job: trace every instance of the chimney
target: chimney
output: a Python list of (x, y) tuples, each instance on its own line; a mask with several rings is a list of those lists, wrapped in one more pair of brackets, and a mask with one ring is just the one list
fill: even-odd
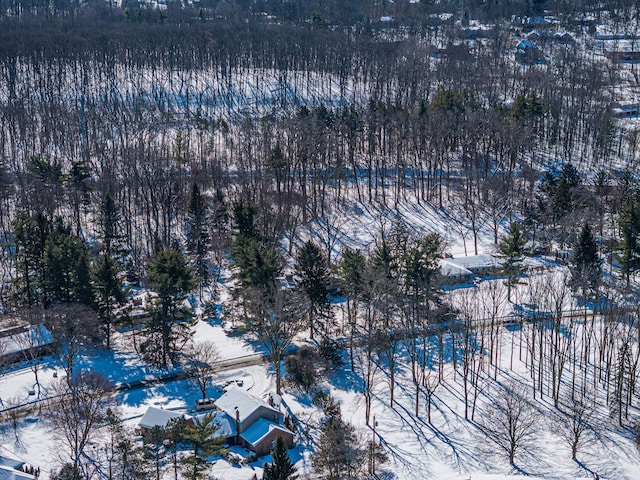
[(235, 407), (235, 417), (237, 436), (237, 441), (239, 442), (241, 430), (240, 423), (240, 413), (238, 407)]

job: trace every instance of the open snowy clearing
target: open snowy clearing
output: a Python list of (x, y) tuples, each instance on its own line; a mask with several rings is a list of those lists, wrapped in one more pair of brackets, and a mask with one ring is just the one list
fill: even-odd
[[(526, 331), (501, 327), (498, 383), (484, 382), (485, 388), (479, 395), (474, 421), (464, 419), (461, 374), (453, 369), (450, 338), (444, 337), (448, 358), (444, 367), (444, 382), (433, 395), (432, 424), (427, 423), (423, 398), (417, 418), (413, 413), (414, 391), (407, 365), (400, 367), (395, 405), (390, 407), (388, 379), (382, 370), (377, 374), (372, 412), (377, 423), (375, 432), (376, 440), (384, 445), (390, 457), (389, 463), (380, 467), (379, 472), (385, 478), (408, 479), (474, 479), (523, 478), (590, 479), (596, 471), (602, 479), (635, 479), (640, 477), (640, 460), (632, 439), (632, 432), (626, 429), (603, 428), (592, 442), (579, 452), (577, 461), (571, 461), (568, 447), (557, 434), (558, 425), (554, 418), (554, 407), (546, 396), (534, 403), (540, 419), (534, 438), (516, 457), (516, 466), (510, 466), (504, 454), (480, 429), (487, 410), (500, 393), (499, 386), (511, 380), (528, 384), (525, 362), (527, 358)], [(8, 424), (4, 429), (0, 452), (41, 467), (44, 477), (61, 462), (61, 450), (38, 410), (19, 422), (17, 440)], [(193, 403), (200, 393), (184, 379), (126, 391), (117, 395), (118, 409), (128, 426), (135, 427), (148, 406), (157, 406), (193, 415)], [(372, 427), (365, 425), (364, 408), (360, 378), (346, 367), (322, 384), (340, 402), (344, 418), (356, 425), (364, 441), (373, 437)], [(322, 414), (311, 402), (310, 396), (289, 389), (283, 397), (305, 430), (298, 438), (298, 446), (290, 452), (302, 473), (311, 472), (310, 458), (317, 426)], [(114, 378), (146, 378), (158, 373), (137, 362), (133, 355), (97, 352), (83, 360), (83, 367), (100, 368)], [(258, 396), (274, 389), (274, 380), (266, 367), (256, 366), (221, 372), (216, 383), (243, 379), (243, 388)], [(212, 475), (231, 480), (250, 480), (255, 473), (260, 477), (262, 464), (270, 458), (264, 457), (246, 467), (233, 466), (221, 459), (211, 466)], [(33, 374), (27, 369), (21, 369), (2, 376), (1, 393), (26, 397), (26, 391), (33, 385)], [(221, 351), (234, 348), (237, 355), (253, 351), (236, 338), (222, 335), (218, 339)], [(220, 328), (199, 321), (197, 338), (207, 338)], [(52, 378), (53, 367), (42, 370), (43, 385)], [(599, 407), (597, 415), (607, 420), (607, 407)], [(601, 392), (596, 391), (598, 403), (604, 403)], [(513, 360), (513, 371), (509, 371), (509, 362)]]

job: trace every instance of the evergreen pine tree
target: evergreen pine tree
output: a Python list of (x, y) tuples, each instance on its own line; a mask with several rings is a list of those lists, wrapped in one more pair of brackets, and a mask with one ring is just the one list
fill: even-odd
[(155, 480), (160, 480), (162, 475), (162, 468), (163, 460), (167, 453), (164, 445), (165, 431), (163, 427), (156, 425), (145, 433), (144, 440), (145, 457), (153, 462), (153, 468), (155, 475)]
[(356, 295), (361, 292), (364, 286), (364, 273), (366, 262), (365, 256), (358, 250), (354, 250), (347, 248), (342, 255), (342, 260), (339, 265), (340, 283), (342, 291), (348, 295)]
[(583, 297), (590, 291), (593, 292), (597, 289), (601, 276), (601, 263), (599, 258), (597, 244), (589, 224), (585, 223), (582, 229), (570, 260), (571, 284), (574, 289), (581, 289)]
[(299, 249), (296, 259), (296, 273), (300, 280), (300, 287), (309, 300), (309, 323), (310, 335), (313, 340), (314, 328), (314, 321), (318, 313), (326, 310), (329, 303), (327, 299), (327, 291), (329, 280), (329, 273), (326, 260), (320, 249), (313, 241), (309, 240)]
[(638, 202), (636, 200), (630, 199), (622, 208), (619, 214), (618, 222), (622, 239), (621, 244), (622, 255), (621, 258), (623, 279), (625, 278), (628, 286), (630, 282), (630, 275), (637, 268), (640, 263), (640, 246), (638, 242), (638, 237), (640, 233), (640, 214)]
[(296, 473), (297, 469), (290, 459), (286, 446), (282, 437), (277, 437), (275, 445), (271, 452), (272, 459), (272, 463), (264, 465), (264, 471), (263, 480), (293, 480), (297, 477)]
[(95, 305), (91, 280), (91, 267), (89, 262), (87, 245), (82, 242), (83, 247), (79, 254), (76, 266), (76, 275), (75, 296), (77, 301), (82, 304), (87, 306), (94, 307)]
[(375, 276), (381, 276), (389, 280), (393, 279), (397, 274), (397, 262), (398, 260), (394, 254), (391, 247), (387, 241), (383, 240), (382, 242), (373, 252), (370, 259), (370, 264)]
[(638, 183), (631, 172), (629, 170), (625, 170), (622, 175), (618, 182), (617, 189), (618, 197), (618, 201), (620, 206), (624, 206), (630, 201), (634, 200), (638, 198)]
[(352, 368), (354, 364), (354, 344), (353, 339), (357, 326), (358, 310), (359, 302), (364, 292), (365, 286), (366, 257), (358, 250), (352, 250), (348, 248), (343, 253), (341, 261), (339, 265), (339, 280), (342, 293), (346, 295), (347, 299), (347, 315), (351, 339), (349, 343), (349, 350)]
[(108, 192), (102, 200), (96, 222), (97, 226), (96, 231), (97, 237), (102, 241), (102, 255), (112, 258), (120, 263), (125, 251), (122, 244), (123, 242), (121, 212), (112, 195)]
[(276, 279), (280, 274), (282, 270), (281, 261), (275, 246), (261, 239), (245, 239), (241, 245), (236, 243), (235, 247), (234, 260), (239, 269), (238, 277), (244, 287), (254, 287), (263, 289), (267, 294), (272, 295), (276, 285)]
[(88, 206), (90, 199), (89, 194), (91, 189), (89, 181), (91, 177), (91, 170), (88, 164), (84, 160), (71, 161), (71, 167), (65, 178), (65, 183), (67, 190), (73, 208), (74, 216), (73, 220), (75, 227), (75, 234), (82, 238), (81, 212), (82, 208)]
[(71, 232), (70, 226), (64, 224), (61, 218), (55, 218), (53, 232), (45, 242), (44, 259), (46, 271), (45, 283), (47, 303), (51, 301), (56, 301), (68, 303), (77, 302), (91, 304), (91, 300), (87, 247), (84, 241)]
[(99, 257), (93, 266), (91, 273), (95, 302), (105, 335), (108, 350), (111, 344), (111, 334), (116, 308), (124, 302), (126, 296), (120, 276), (122, 271), (122, 264), (121, 259), (124, 253), (122, 242), (120, 213), (112, 196), (107, 192), (101, 203), (97, 223), (97, 234), (102, 243), (102, 249)]
[(194, 265), (194, 273), (198, 281), (200, 289), (200, 294), (202, 294), (202, 288), (209, 280), (209, 272), (206, 257), (210, 247), (210, 236), (208, 226), (208, 219), (207, 206), (198, 186), (195, 182), (192, 187), (191, 198), (188, 206), (188, 210), (185, 224), (186, 248), (193, 259)]
[(21, 212), (16, 215), (12, 223), (15, 245), (15, 267), (17, 275), (14, 281), (17, 293), (17, 302), (21, 305), (32, 306), (38, 303), (42, 305), (47, 304), (45, 278), (46, 280), (46, 264), (44, 260), (45, 245), (51, 233), (52, 228), (51, 221), (44, 215), (40, 213), (33, 215), (26, 212)]
[(210, 413), (208, 413), (201, 418), (194, 418), (193, 423), (187, 425), (184, 430), (184, 439), (191, 445), (192, 453), (184, 462), (188, 467), (183, 476), (188, 480), (200, 480), (206, 478), (207, 459), (212, 456), (224, 453), (224, 437), (216, 434), (217, 430), (220, 428), (218, 424), (214, 423), (214, 416)]
[(403, 274), (407, 292), (412, 295), (431, 298), (435, 292), (436, 282), (436, 276), (439, 271), (439, 267), (438, 260), (441, 256), (442, 244), (442, 238), (436, 234), (431, 234), (415, 244), (407, 248), (402, 260)]
[(501, 241), (499, 245), (499, 251), (503, 261), (503, 268), (504, 272), (507, 277), (507, 289), (508, 299), (510, 302), (511, 296), (511, 288), (516, 283), (521, 271), (519, 264), (525, 252), (525, 239), (523, 238), (520, 226), (513, 222), (510, 226), (508, 236)]
[(343, 478), (355, 478), (362, 469), (366, 460), (366, 453), (360, 444), (353, 426), (338, 417), (331, 417), (324, 424), (312, 458), (312, 464), (316, 474), (321, 475), (328, 480), (337, 480)]
[(243, 201), (236, 201), (233, 206), (233, 222), (235, 233), (235, 237), (231, 247), (231, 255), (239, 270), (237, 276), (244, 287), (255, 287), (264, 290), (268, 296), (272, 296), (276, 285), (276, 277), (281, 274), (282, 267), (279, 255), (274, 243), (270, 242), (259, 232), (255, 222), (255, 216), (256, 210), (254, 206)]
[(580, 186), (581, 180), (578, 171), (571, 163), (567, 163), (563, 167), (556, 184), (554, 195), (552, 199), (552, 211), (555, 221), (559, 220), (561, 217), (570, 212), (575, 208), (574, 201), (574, 193), (576, 188)]
[(166, 366), (189, 336), (189, 325), (183, 321), (191, 317), (192, 312), (182, 306), (187, 294), (194, 288), (194, 281), (192, 273), (182, 253), (177, 250), (163, 250), (149, 262), (148, 267), (149, 286), (157, 293), (158, 298), (150, 307), (150, 318), (146, 330), (147, 339), (141, 347), (146, 357), (154, 363)]
[(357, 300), (362, 295), (365, 285), (365, 280), (366, 258), (359, 250), (352, 250), (348, 248), (342, 253), (342, 259), (339, 265), (339, 282), (342, 293), (347, 295), (347, 306), (349, 321), (350, 323), (354, 322), (357, 315)]
[(165, 427), (165, 439), (164, 443), (170, 456), (172, 465), (174, 472), (174, 479), (177, 480), (179, 478), (178, 474), (180, 459), (180, 446), (183, 440), (185, 430), (187, 426), (187, 422), (184, 417), (174, 417), (168, 421)]
[(234, 202), (232, 211), (233, 213), (233, 225), (237, 237), (254, 238), (259, 236), (255, 223), (256, 208), (247, 202), (240, 200), (235, 202)]

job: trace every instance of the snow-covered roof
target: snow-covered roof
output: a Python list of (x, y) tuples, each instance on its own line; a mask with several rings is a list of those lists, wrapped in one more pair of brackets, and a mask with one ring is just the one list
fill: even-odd
[(0, 480), (32, 480), (36, 478), (35, 476), (28, 474), (18, 470), (16, 470), (10, 467), (0, 465)]
[(442, 276), (449, 277), (458, 277), (472, 275), (473, 273), (468, 269), (462, 266), (455, 263), (448, 261), (451, 259), (441, 259), (439, 263), (440, 263), (440, 272)]
[(499, 268), (501, 265), (500, 261), (494, 256), (490, 254), (480, 254), (478, 255), (474, 255), (456, 258), (449, 258), (445, 259), (447, 263), (470, 270), (478, 269)]
[(0, 455), (0, 467), (8, 467), (14, 469), (15, 469), (19, 468), (25, 464), (25, 462), (11, 458), (3, 456)]
[(232, 387), (215, 402), (216, 407), (235, 419), (237, 409), (239, 413), (239, 420), (242, 422), (261, 406), (280, 414), (280, 412), (261, 399), (252, 395), (241, 389)]
[(11, 355), (33, 348), (42, 347), (53, 343), (53, 337), (43, 324), (37, 325), (29, 325), (22, 331), (2, 338), (2, 343), (4, 344), (3, 355)]
[(537, 49), (539, 48), (535, 42), (529, 39), (527, 39), (520, 41), (517, 45), (517, 49), (521, 50), (525, 50), (529, 48), (533, 49)]
[(285, 435), (294, 435), (288, 429), (264, 418), (260, 418), (255, 422), (241, 434), (242, 438), (254, 447), (258, 445), (271, 431), (276, 430)]
[(543, 17), (539, 16), (535, 16), (533, 17), (529, 17), (526, 22), (530, 25), (545, 25), (549, 23), (549, 21)]
[(148, 408), (138, 425), (145, 428), (150, 429), (156, 426), (165, 427), (170, 420), (174, 418), (183, 417), (184, 415), (180, 413), (175, 412), (154, 407), (148, 407)]
[[(218, 430), (215, 433), (216, 436), (223, 436), (228, 437), (235, 436), (237, 432), (236, 433), (235, 423), (234, 419), (224, 412), (215, 412), (213, 423), (219, 426)], [(206, 414), (200, 416), (196, 416), (196, 418), (200, 418)]]

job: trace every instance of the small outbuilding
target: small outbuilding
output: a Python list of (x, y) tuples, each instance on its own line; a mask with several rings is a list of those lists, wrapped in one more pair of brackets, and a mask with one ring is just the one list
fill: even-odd
[(10, 363), (38, 358), (47, 354), (52, 350), (54, 340), (51, 334), (45, 326), (40, 323), (35, 325), (19, 325), (8, 329), (0, 330), (0, 341), (5, 345), (1, 353), (0, 351), (0, 357), (6, 363)]
[(191, 418), (179, 413), (154, 407), (148, 407), (148, 408), (144, 415), (138, 424), (142, 435), (144, 435), (153, 428), (157, 426), (164, 428), (171, 419), (182, 417), (188, 420)]
[(0, 455), (0, 480), (32, 480), (37, 479), (40, 473), (40, 469), (27, 464), (26, 462)]

